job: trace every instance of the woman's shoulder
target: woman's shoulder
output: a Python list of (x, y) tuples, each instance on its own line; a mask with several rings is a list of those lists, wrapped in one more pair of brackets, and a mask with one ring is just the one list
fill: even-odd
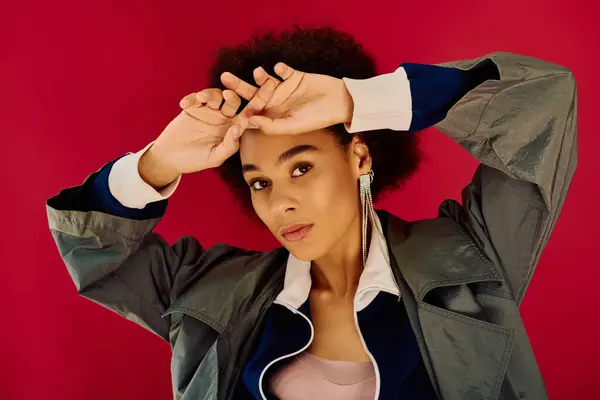
[(260, 302), (266, 301), (281, 290), (285, 274), (285, 266), (289, 252), (284, 248), (278, 248), (268, 251), (249, 250), (224, 243), (217, 243), (206, 250), (204, 255), (210, 263), (211, 267), (202, 271), (195, 271), (168, 311), (168, 313), (185, 310), (205, 321), (211, 321), (213, 328), (219, 332), (223, 332), (229, 326)]

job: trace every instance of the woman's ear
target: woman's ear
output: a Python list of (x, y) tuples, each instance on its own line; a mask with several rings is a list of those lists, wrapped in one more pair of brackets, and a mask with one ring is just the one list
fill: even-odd
[(372, 168), (372, 160), (368, 146), (367, 146), (359, 135), (354, 135), (352, 139), (351, 145), (351, 149), (353, 161), (353, 166), (357, 172), (357, 176), (368, 173)]

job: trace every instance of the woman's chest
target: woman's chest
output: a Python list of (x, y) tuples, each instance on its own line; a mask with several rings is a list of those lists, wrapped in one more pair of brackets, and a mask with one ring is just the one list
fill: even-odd
[(310, 294), (310, 312), (314, 328), (314, 338), (307, 352), (322, 358), (331, 360), (350, 361), (369, 361), (370, 359), (365, 349), (356, 323), (353, 299), (338, 300), (322, 296)]

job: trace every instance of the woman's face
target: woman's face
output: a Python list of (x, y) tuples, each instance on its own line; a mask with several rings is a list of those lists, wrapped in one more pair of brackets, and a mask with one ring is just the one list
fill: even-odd
[[(342, 245), (343, 239), (360, 219), (360, 204), (358, 184), (358, 176), (371, 170), (371, 160), (366, 146), (355, 136), (347, 150), (340, 146), (333, 135), (323, 130), (297, 135), (266, 135), (257, 130), (247, 130), (241, 138), (240, 153), (244, 178), (250, 187), (253, 206), (257, 214), (277, 239), (296, 257), (301, 260), (311, 261), (326, 255), (337, 245)], [(294, 224), (311, 225), (308, 233), (301, 239), (283, 235), (281, 230)]]

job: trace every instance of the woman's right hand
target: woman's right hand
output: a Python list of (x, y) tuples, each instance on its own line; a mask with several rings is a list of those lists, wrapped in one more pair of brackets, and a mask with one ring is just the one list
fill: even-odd
[(171, 121), (142, 158), (146, 156), (152, 161), (147, 164), (153, 164), (155, 170), (160, 169), (164, 177), (169, 176), (174, 179), (181, 174), (194, 172), (219, 166), (239, 149), (239, 139), (241, 135), (248, 126), (249, 117), (260, 113), (273, 94), (276, 84), (273, 80), (265, 83), (242, 111), (236, 116), (241, 101), (237, 94), (231, 90), (209, 89), (187, 95), (181, 100), (180, 105), (183, 109), (179, 115)]

